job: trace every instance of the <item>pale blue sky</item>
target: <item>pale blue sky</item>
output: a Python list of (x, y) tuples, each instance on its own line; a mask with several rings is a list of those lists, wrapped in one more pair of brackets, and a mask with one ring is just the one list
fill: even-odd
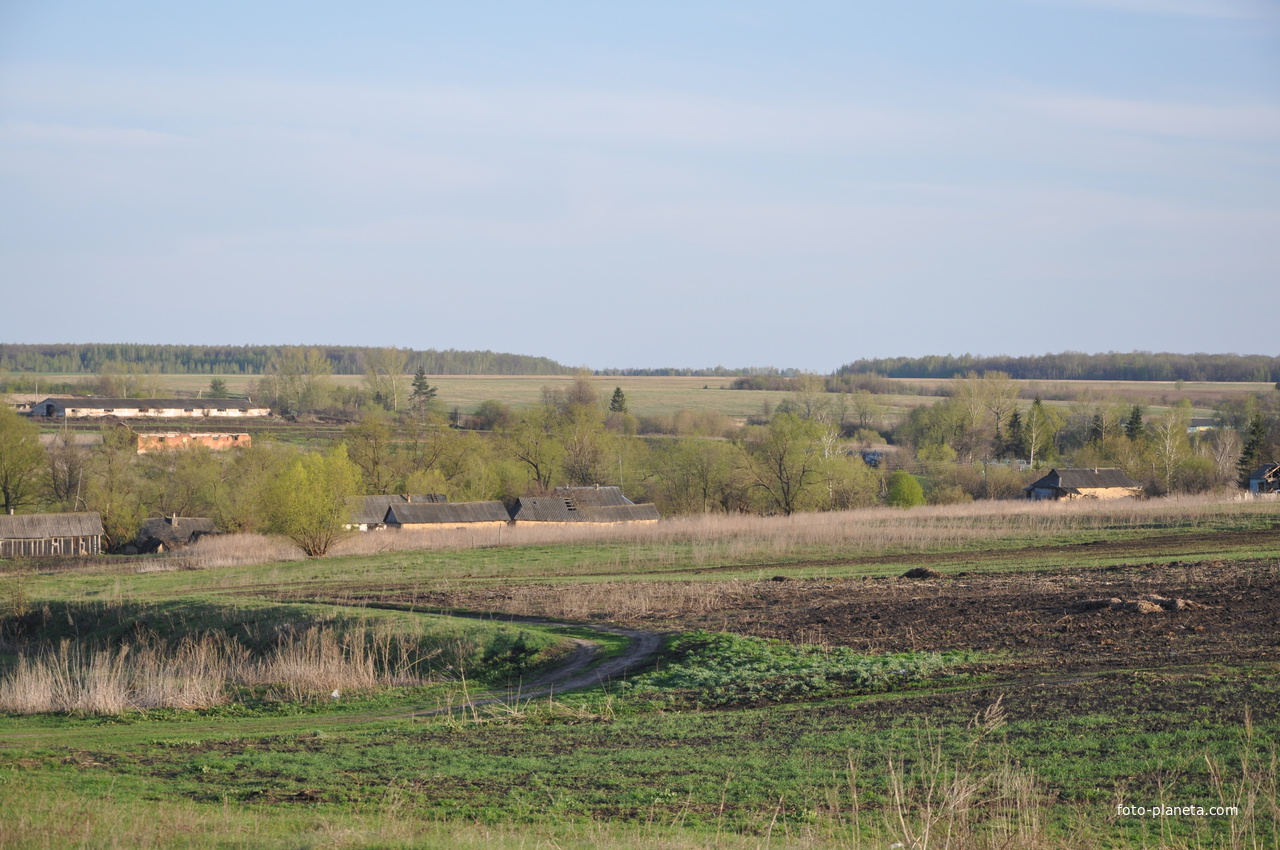
[(331, 343), (514, 351), (592, 367), (766, 365), (828, 370), (860, 356), (1154, 349), (1278, 353), (1274, 334), (1259, 335), (1280, 310), (1280, 3), (1239, 0), (972, 0), (967, 2), (607, 3), (206, 3), (0, 0), (0, 337), (9, 342)]

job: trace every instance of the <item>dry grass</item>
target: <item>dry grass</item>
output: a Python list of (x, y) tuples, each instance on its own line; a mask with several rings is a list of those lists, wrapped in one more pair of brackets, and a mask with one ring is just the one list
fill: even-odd
[(761, 556), (830, 549), (848, 557), (898, 551), (937, 551), (1015, 539), (1047, 538), (1094, 530), (1193, 527), (1231, 517), (1274, 515), (1274, 505), (1265, 502), (1200, 496), (1163, 499), (1073, 502), (986, 501), (909, 509), (879, 508), (773, 517), (719, 514), (678, 517), (647, 526), (589, 524), (545, 527), (529, 524), (494, 530), (381, 530), (348, 537), (333, 549), (332, 555), (371, 555), (385, 552), (430, 549), (468, 549), (492, 547), (603, 543), (632, 544), (632, 561), (662, 560), (653, 547), (693, 545), (692, 555), (684, 548), (680, 556), (693, 566)]
[(172, 569), (197, 569), (240, 566), (299, 560), (304, 560), (306, 556), (296, 545), (282, 538), (247, 533), (241, 534), (205, 535), (195, 543), (162, 559), (146, 563), (139, 567), (138, 572), (145, 572)]
[(148, 639), (112, 648), (92, 648), (66, 641), (29, 657), (20, 656), (14, 669), (0, 680), (0, 711), (22, 714), (53, 712), (108, 715), (160, 707), (190, 709), (229, 703), (232, 687), (256, 688), (270, 699), (302, 701), (338, 692), (362, 692), (385, 686), (421, 685), (429, 678), (423, 664), (443, 652), (439, 649), (424, 652), (415, 638), (393, 632), (388, 626), (380, 625), (343, 632), (313, 627), (258, 658), (233, 639), (218, 633), (183, 639), (174, 649)]

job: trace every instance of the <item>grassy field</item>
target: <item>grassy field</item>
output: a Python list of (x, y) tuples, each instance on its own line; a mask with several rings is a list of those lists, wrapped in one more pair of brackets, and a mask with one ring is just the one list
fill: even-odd
[[(0, 683), (39, 648), (148, 646), (162, 659), (199, 635), (227, 635), (243, 649), (245, 666), (210, 705), (0, 713), (0, 846), (417, 847), (890, 847), (1280, 847), (1276, 754), (1280, 749), (1280, 660), (1275, 601), (1280, 591), (1280, 516), (1273, 502), (1152, 501), (1119, 505), (985, 505), (760, 519), (681, 520), (636, 533), (471, 540), (404, 539), (384, 551), (362, 551), (367, 535), (333, 558), (256, 563), (249, 551), (0, 567)], [(554, 668), (572, 630), (500, 621), (521, 614), (658, 631), (672, 636), (656, 667), (602, 687), (427, 717), (414, 712), (463, 703), (465, 694)], [(326, 678), (293, 690), (277, 665), (286, 648), (314, 645), (311, 670), (325, 657), (316, 630), (331, 634), (329, 675), (368, 669), (332, 700)], [(1234, 807), (1235, 814), (1134, 816), (1119, 806)], [(1143, 598), (1166, 600), (1143, 615), (1123, 606)], [(446, 611), (489, 612), (491, 621), (439, 616)], [(924, 579), (897, 578), (904, 569), (928, 567)], [(364, 649), (395, 645), (405, 651), (378, 656)]]
[[(731, 378), (665, 377), (605, 377), (591, 378), (602, 398), (608, 398), (619, 385), (627, 395), (630, 411), (639, 416), (671, 414), (681, 410), (711, 411), (737, 419), (758, 415), (766, 403), (772, 408), (790, 395), (785, 392), (729, 389)], [(1120, 400), (1142, 404), (1156, 412), (1184, 398), (1190, 400), (1197, 415), (1209, 415), (1215, 402), (1275, 390), (1272, 384), (1240, 383), (1073, 381), (1022, 381), (1025, 394), (1042, 393), (1051, 404), (1067, 407), (1070, 399)], [(566, 389), (575, 378), (571, 376), (429, 376), (430, 383), (439, 388), (439, 397), (446, 407), (471, 412), (481, 401), (496, 400), (520, 409), (539, 402), (543, 387)], [(937, 402), (938, 395), (878, 395), (875, 402), (883, 408), (888, 424), (893, 424), (915, 406)], [(153, 377), (165, 390), (192, 393), (208, 389), (210, 376), (162, 375)], [(231, 393), (247, 393), (257, 378), (253, 376), (222, 376)], [(920, 385), (931, 392), (951, 381), (919, 379), (901, 383)], [(332, 376), (335, 384), (355, 386), (362, 382), (361, 376)], [(79, 380), (78, 375), (48, 375), (51, 380)]]

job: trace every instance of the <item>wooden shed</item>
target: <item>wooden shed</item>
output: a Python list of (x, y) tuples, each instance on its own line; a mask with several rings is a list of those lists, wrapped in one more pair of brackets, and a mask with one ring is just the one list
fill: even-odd
[(100, 554), (103, 531), (100, 515), (95, 512), (19, 515), (0, 515), (0, 558), (9, 558)]

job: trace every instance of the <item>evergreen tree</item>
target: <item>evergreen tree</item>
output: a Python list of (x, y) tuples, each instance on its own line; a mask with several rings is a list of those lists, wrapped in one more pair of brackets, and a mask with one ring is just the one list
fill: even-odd
[(208, 397), (215, 399), (228, 398), (228, 390), (225, 380), (220, 377), (214, 377), (210, 382)]
[(414, 409), (420, 413), (425, 411), (432, 400), (436, 399), (438, 388), (429, 385), (423, 367), (419, 365), (412, 382), (412, 388), (411, 401)]
[(1008, 432), (1004, 444), (1002, 454), (1007, 457), (1020, 458), (1025, 452), (1025, 439), (1023, 431), (1021, 414), (1016, 411), (1011, 414), (1008, 425)]
[(1237, 467), (1240, 486), (1247, 488), (1249, 478), (1253, 472), (1262, 462), (1268, 438), (1268, 430), (1261, 412), (1254, 412), (1250, 418), (1241, 455)]
[(1130, 441), (1138, 441), (1144, 436), (1145, 432), (1142, 409), (1139, 405), (1135, 404), (1132, 408), (1129, 416), (1124, 426), (1125, 433)]
[(609, 411), (613, 413), (626, 413), (628, 409), (625, 395), (620, 386), (615, 388), (609, 406)]

